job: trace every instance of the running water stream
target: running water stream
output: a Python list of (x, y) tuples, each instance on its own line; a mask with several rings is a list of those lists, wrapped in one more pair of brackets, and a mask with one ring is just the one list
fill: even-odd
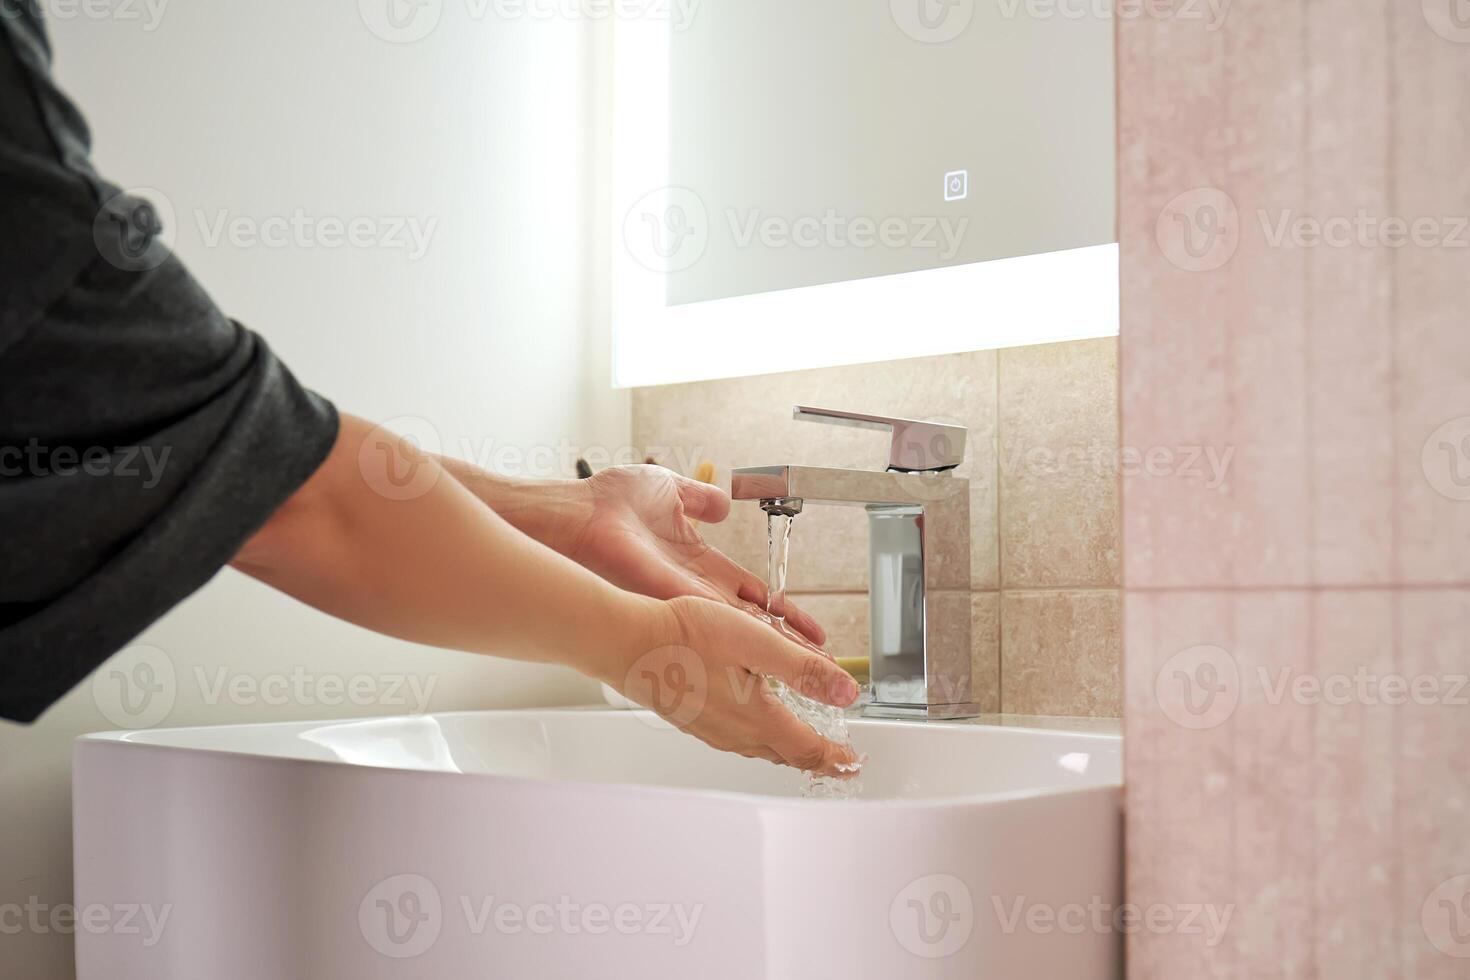
[[(786, 586), (791, 534), (794, 517), (780, 514), (768, 514), (768, 591), (767, 612), (781, 630), (786, 630)], [(779, 700), (798, 718), (827, 739), (850, 748), (851, 741), (844, 711), (804, 696), (780, 681), (773, 681)], [(850, 799), (860, 794), (861, 776), (842, 779), (810, 775), (802, 796), (811, 798)]]

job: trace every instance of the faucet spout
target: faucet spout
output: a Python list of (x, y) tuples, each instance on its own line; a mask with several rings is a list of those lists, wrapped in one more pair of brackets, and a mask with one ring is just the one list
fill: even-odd
[[(970, 643), (970, 558), (969, 481), (951, 474), (958, 460), (953, 457), (940, 460), (945, 469), (880, 471), (789, 465), (735, 468), (731, 477), (732, 499), (755, 500), (768, 515), (792, 516), (811, 504), (862, 506), (868, 515), (871, 699), (863, 711), (870, 716), (910, 718), (955, 718), (979, 715), (981, 706), (974, 699)], [(963, 445), (963, 428), (950, 442)]]
[(788, 497), (780, 497), (778, 498), (764, 498), (760, 500), (760, 508), (771, 516), (777, 516), (794, 517), (802, 511), (804, 501), (800, 498)]

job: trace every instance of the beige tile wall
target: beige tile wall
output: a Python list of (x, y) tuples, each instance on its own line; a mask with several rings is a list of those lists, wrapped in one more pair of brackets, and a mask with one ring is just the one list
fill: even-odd
[[(967, 461), (956, 473), (971, 483), (971, 613), (976, 698), (991, 712), (1109, 716), (1120, 715), (1119, 653), (1116, 341), (1103, 339), (639, 389), (633, 397), (633, 439), (675, 469), (690, 473), (702, 458), (716, 463), (718, 481), (727, 488), (732, 467), (790, 462), (879, 469), (886, 460), (887, 436), (879, 432), (792, 421), (789, 410), (796, 403), (956, 422), (970, 429)], [(828, 648), (836, 656), (867, 656), (867, 520), (860, 509), (813, 507), (796, 519), (789, 581), (793, 598), (818, 617), (830, 633)], [(765, 517), (754, 504), (738, 502), (728, 521), (705, 528), (709, 539), (747, 567), (765, 572)]]

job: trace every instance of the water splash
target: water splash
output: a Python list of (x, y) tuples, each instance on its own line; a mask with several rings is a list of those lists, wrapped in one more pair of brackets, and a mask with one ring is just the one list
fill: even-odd
[[(786, 588), (791, 535), (794, 518), (788, 515), (768, 514), (767, 611), (775, 626), (787, 632), (792, 630), (786, 624)], [(798, 693), (782, 682), (772, 681), (778, 698), (794, 715), (824, 737), (840, 745), (851, 748), (851, 739), (843, 709), (824, 704)], [(861, 776), (842, 779), (809, 774), (802, 795), (807, 798), (834, 799), (852, 799), (861, 793)], [(860, 772), (862, 762), (861, 758), (857, 763), (844, 771)]]

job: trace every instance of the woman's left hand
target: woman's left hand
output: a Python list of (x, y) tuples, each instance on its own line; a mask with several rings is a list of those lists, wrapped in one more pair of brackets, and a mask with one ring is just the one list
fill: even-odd
[[(586, 521), (565, 546), (569, 557), (621, 588), (660, 599), (694, 596), (719, 600), (752, 611), (764, 611), (767, 599), (767, 584), (705, 541), (693, 521), (716, 523), (726, 519), (732, 502), (721, 488), (691, 480), (657, 465), (636, 465), (604, 469), (583, 482), (591, 496)], [(806, 613), (787, 601), (785, 608), (786, 624), (819, 647), (826, 641), (825, 631)]]

